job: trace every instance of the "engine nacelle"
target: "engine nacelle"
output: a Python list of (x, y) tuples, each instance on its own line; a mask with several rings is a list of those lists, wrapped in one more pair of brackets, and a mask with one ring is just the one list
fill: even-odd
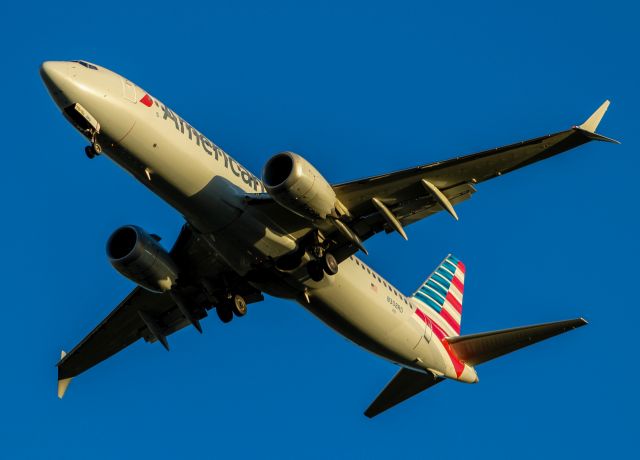
[(276, 202), (299, 215), (311, 220), (324, 219), (334, 211), (336, 206), (336, 195), (332, 187), (324, 178), (310, 163), (300, 156), (291, 152), (282, 152), (274, 156), (267, 161), (263, 171), (263, 182), (267, 191)]
[(155, 292), (165, 292), (172, 288), (178, 278), (178, 269), (170, 254), (150, 235), (141, 228), (133, 225), (119, 227), (109, 238), (106, 247), (107, 255), (113, 267), (124, 276), (145, 289)]

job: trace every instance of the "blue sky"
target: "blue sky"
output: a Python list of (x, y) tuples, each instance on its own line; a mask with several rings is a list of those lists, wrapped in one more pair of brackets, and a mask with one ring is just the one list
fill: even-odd
[[(0, 185), (3, 201), (3, 309), (0, 456), (4, 458), (170, 458), (191, 456), (250, 458), (450, 458), (463, 455), (477, 458), (594, 456), (631, 454), (637, 429), (636, 330), (639, 318), (635, 286), (639, 248), (636, 194), (638, 167), (638, 9), (629, 2), (458, 2), (451, 6), (421, 2), (235, 2), (192, 3), (48, 2), (5, 6), (0, 32), (3, 54), (2, 150), (7, 173)], [(87, 59), (122, 73), (155, 95), (258, 175), (269, 156), (287, 148), (304, 155), (333, 183), (440, 160), (557, 131), (582, 122), (605, 98), (613, 101), (599, 131), (624, 142), (619, 146), (595, 143), (478, 186), (478, 194), (457, 208), (460, 222), (441, 214), (408, 228), (409, 243), (394, 235), (378, 236), (369, 242), (367, 262), (408, 294), (449, 251), (467, 263), (463, 334), (585, 315), (590, 326), (479, 367), (479, 385), (444, 383), (372, 421), (361, 413), (395, 372), (394, 366), (364, 352), (330, 330), (297, 305), (271, 298), (250, 307), (249, 316), (225, 326), (213, 316), (203, 322), (204, 336), (187, 329), (171, 337), (172, 352), (141, 342), (74, 380), (63, 402), (55, 398), (56, 362), (61, 348), (70, 349), (133, 287), (110, 267), (103, 252), (106, 239), (117, 226), (133, 222), (173, 242), (183, 219), (104, 157), (88, 162), (82, 150), (85, 143), (57, 112), (38, 76), (38, 64), (47, 59)]]

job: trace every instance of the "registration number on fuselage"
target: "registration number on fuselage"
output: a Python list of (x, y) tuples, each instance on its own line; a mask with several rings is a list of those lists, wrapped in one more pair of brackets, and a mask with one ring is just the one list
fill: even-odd
[(398, 302), (394, 299), (389, 296), (386, 297), (388, 303), (393, 306), (393, 308), (401, 313), (403, 313), (403, 306)]

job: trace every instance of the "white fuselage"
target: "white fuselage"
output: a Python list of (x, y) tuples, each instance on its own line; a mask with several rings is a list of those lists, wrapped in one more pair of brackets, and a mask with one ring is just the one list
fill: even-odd
[[(219, 258), (240, 275), (246, 274), (251, 268), (289, 253), (297, 248), (297, 240), (307, 231), (282, 227), (280, 223), (256, 207), (245, 206), (247, 195), (265, 192), (262, 182), (226, 153), (158, 100), (124, 78), (102, 67), (91, 68), (83, 63), (65, 62), (45, 62), (40, 72), (57, 104), (69, 116), (71, 105), (79, 103), (99, 124), (99, 132), (95, 139), (104, 153), (181, 213), (194, 228), (205, 237)], [(478, 381), (474, 369), (464, 365), (464, 371), (456, 372), (444, 345), (432, 332), (431, 324), (439, 318), (424, 319), (416, 313), (417, 306), (353, 255), (340, 263), (339, 272), (318, 282), (311, 281), (302, 268), (286, 273), (273, 268), (275, 282), (256, 284), (257, 288), (272, 295), (294, 299), (335, 330), (366, 349), (393, 362), (421, 371), (427, 371), (466, 382)]]

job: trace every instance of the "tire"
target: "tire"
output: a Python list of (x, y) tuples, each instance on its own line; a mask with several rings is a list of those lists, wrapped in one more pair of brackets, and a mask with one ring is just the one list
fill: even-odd
[(86, 155), (89, 159), (93, 159), (96, 155), (96, 154), (92, 146), (86, 146), (84, 150)]
[(317, 282), (321, 281), (324, 277), (324, 271), (321, 263), (317, 261), (310, 261), (307, 265), (307, 271), (309, 275), (312, 280)]
[(234, 315), (240, 317), (246, 315), (247, 311), (247, 305), (246, 301), (242, 296), (238, 295), (234, 295), (234, 296), (231, 302), (231, 308)]
[(333, 255), (327, 252), (322, 259), (322, 267), (325, 273), (330, 275), (334, 275), (338, 273), (339, 267), (337, 261)]
[(230, 322), (233, 318), (233, 313), (230, 304), (226, 303), (222, 303), (216, 307), (216, 312), (220, 320), (225, 324)]

